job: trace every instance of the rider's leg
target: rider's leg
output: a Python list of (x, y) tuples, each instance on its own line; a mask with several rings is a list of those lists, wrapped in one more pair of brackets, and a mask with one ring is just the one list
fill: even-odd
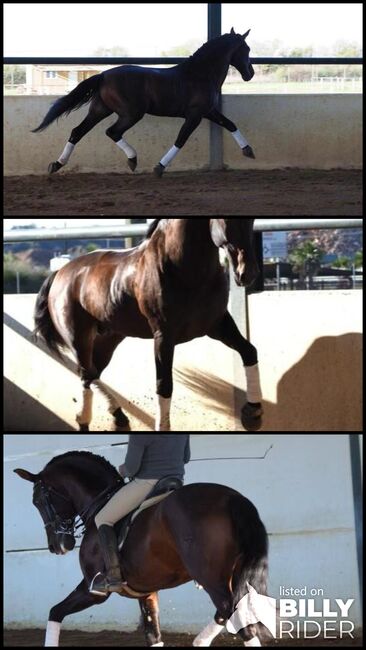
[(141, 479), (135, 479), (116, 493), (95, 518), (95, 522), (98, 529), (99, 536), (106, 568), (106, 576), (101, 574), (94, 579), (91, 589), (92, 593), (102, 594), (121, 591), (123, 587), (120, 565), (120, 557), (118, 549), (118, 541), (114, 526), (119, 521), (139, 506), (151, 491), (158, 481), (158, 479), (147, 480)]

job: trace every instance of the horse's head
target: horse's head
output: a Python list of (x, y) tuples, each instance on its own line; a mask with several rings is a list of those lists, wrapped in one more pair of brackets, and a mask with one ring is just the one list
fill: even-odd
[(230, 60), (230, 64), (236, 68), (241, 75), (244, 81), (250, 81), (254, 75), (254, 70), (250, 61), (249, 53), (250, 49), (245, 40), (248, 35), (250, 31), (249, 29), (244, 35), (236, 34), (232, 27), (230, 34), (234, 40), (235, 39), (236, 46), (233, 50), (233, 52)]
[(216, 246), (225, 248), (232, 262), (236, 281), (239, 286), (247, 287), (251, 285), (258, 275), (259, 269), (254, 247), (254, 230), (253, 232), (254, 219), (247, 219), (234, 218), (230, 219), (211, 219), (211, 232), (212, 238)]
[(59, 555), (63, 555), (75, 548), (74, 526), (76, 513), (70, 498), (65, 494), (62, 493), (62, 487), (51, 485), (49, 480), (40, 473), (36, 475), (24, 469), (17, 469), (13, 471), (23, 479), (32, 482), (34, 486), (33, 491), (33, 504), (38, 510), (44, 523), (47, 535), (49, 552)]

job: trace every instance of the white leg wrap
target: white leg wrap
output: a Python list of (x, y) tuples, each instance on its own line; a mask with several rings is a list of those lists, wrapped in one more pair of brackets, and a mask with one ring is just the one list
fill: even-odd
[(59, 647), (59, 640), (61, 625), (61, 623), (50, 621), (48, 621), (46, 633), (45, 643), (45, 647)]
[(231, 133), (232, 136), (240, 147), (242, 149), (248, 145), (248, 142), (239, 130), (238, 128), (236, 131)]
[(119, 148), (126, 154), (127, 158), (131, 159), (137, 157), (137, 153), (135, 149), (125, 141), (122, 136), (122, 138), (116, 143)]
[(193, 647), (209, 647), (212, 643), (215, 638), (224, 630), (225, 626), (221, 626), (214, 621), (208, 625), (196, 638), (193, 642)]
[(161, 643), (155, 644), (154, 644), (150, 647), (164, 647), (164, 643), (162, 641)]
[(58, 160), (59, 164), (66, 165), (74, 149), (75, 145), (69, 142), (68, 141), (61, 155)]
[(256, 636), (251, 640), (244, 643), (245, 647), (262, 647), (258, 637)]
[(83, 402), (82, 409), (76, 418), (78, 424), (85, 425), (89, 425), (92, 419), (92, 411), (93, 397), (93, 393), (91, 389), (83, 389)]
[(174, 145), (172, 146), (170, 150), (166, 153), (160, 161), (160, 164), (166, 167), (169, 165), (172, 160), (173, 160), (180, 150), (179, 148)]
[(258, 364), (249, 367), (245, 366), (245, 369), (247, 381), (247, 396), (248, 402), (253, 403), (257, 403), (261, 402), (263, 397), (260, 382), (259, 366)]
[(155, 431), (170, 431), (170, 416), (171, 402), (171, 398), (164, 398), (159, 395), (158, 394), (157, 417), (156, 422), (156, 426)]
[(109, 413), (114, 414), (117, 409), (121, 407), (119, 403), (112, 393), (108, 390), (104, 383), (100, 380), (97, 380), (92, 383), (100, 390), (100, 391), (107, 400), (109, 404), (109, 408), (108, 409)]

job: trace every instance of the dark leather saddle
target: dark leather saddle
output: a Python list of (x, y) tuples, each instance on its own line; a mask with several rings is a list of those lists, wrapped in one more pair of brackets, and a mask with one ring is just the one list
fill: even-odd
[(183, 481), (175, 477), (165, 477), (159, 481), (140, 506), (132, 511), (128, 515), (115, 525), (115, 529), (118, 537), (118, 544), (119, 550), (121, 550), (126, 540), (135, 519), (139, 511), (155, 505), (157, 498), (167, 496), (172, 492), (177, 490), (183, 487)]

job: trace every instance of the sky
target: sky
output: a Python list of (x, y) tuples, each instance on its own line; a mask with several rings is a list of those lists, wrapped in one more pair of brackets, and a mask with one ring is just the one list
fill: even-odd
[[(98, 48), (118, 46), (126, 48), (130, 56), (159, 56), (161, 52), (192, 39), (202, 43), (207, 40), (207, 5), (203, 3), (147, 3), (44, 3), (4, 3), (4, 56), (92, 56)], [(338, 40), (362, 42), (362, 3), (222, 3), (222, 27), (225, 34), (232, 26), (242, 34), (250, 28), (252, 41), (264, 42), (279, 39), (288, 47), (314, 45), (314, 55), (317, 47), (326, 47)], [(252, 56), (256, 55), (252, 48)]]

